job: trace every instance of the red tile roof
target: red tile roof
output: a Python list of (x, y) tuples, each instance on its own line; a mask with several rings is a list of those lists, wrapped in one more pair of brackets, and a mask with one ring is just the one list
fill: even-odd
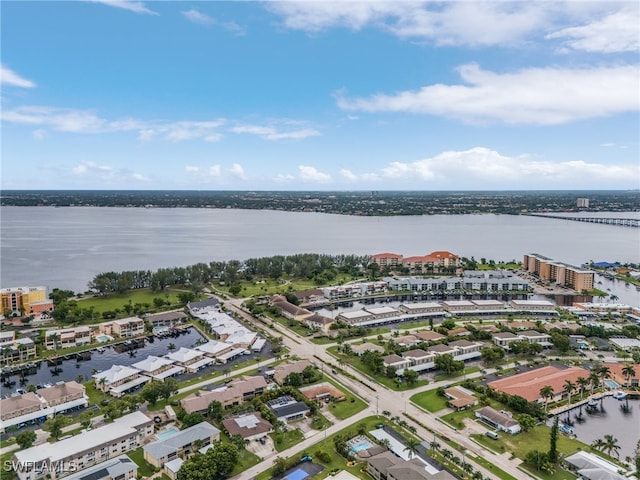
[(570, 380), (575, 383), (579, 377), (589, 378), (589, 371), (579, 367), (571, 367), (563, 370), (553, 366), (547, 366), (541, 368), (489, 382), (488, 386), (496, 390), (512, 395), (518, 395), (530, 401), (537, 401), (540, 397), (540, 390), (547, 385), (552, 387), (554, 393), (558, 394), (563, 391), (565, 381)]

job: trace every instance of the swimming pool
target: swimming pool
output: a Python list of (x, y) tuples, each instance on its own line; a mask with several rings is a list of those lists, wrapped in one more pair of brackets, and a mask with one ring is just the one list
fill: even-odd
[(349, 441), (350, 452), (356, 453), (362, 450), (368, 449), (374, 446), (366, 437), (360, 436), (353, 439)]
[(604, 382), (607, 387), (612, 390), (619, 389), (620, 387), (620, 385), (614, 381), (610, 379), (605, 379)]
[(156, 434), (157, 439), (160, 440), (164, 440), (177, 434), (180, 431), (176, 428), (171, 428)]
[(102, 343), (107, 342), (114, 339), (110, 336), (105, 334), (102, 334), (95, 337), (98, 342)]

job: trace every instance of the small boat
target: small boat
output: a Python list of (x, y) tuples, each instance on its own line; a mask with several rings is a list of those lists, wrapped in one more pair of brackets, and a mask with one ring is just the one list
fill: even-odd
[(574, 433), (574, 429), (569, 426), (565, 424), (562, 424), (560, 427), (562, 433), (569, 435), (573, 435)]
[(598, 401), (596, 399), (590, 398), (587, 404), (588, 407), (596, 407), (598, 405)]
[(627, 393), (623, 391), (618, 390), (613, 393), (613, 398), (618, 399), (616, 400), (621, 400), (627, 397)]
[(104, 353), (105, 352), (105, 348), (103, 347), (98, 347), (97, 346), (96, 351), (100, 353)]

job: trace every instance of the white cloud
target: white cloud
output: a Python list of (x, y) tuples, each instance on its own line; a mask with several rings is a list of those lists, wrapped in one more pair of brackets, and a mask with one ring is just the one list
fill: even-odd
[(85, 180), (92, 179), (107, 183), (114, 184), (132, 180), (140, 182), (145, 182), (150, 181), (148, 177), (142, 174), (123, 168), (118, 168), (108, 165), (99, 164), (93, 161), (82, 161), (71, 168), (71, 173), (77, 177), (81, 177)]
[(590, 52), (600, 52), (605, 53), (638, 51), (640, 47), (640, 35), (638, 31), (638, 25), (640, 25), (640, 11), (637, 2), (625, 8), (583, 25), (564, 28), (547, 35), (547, 39), (566, 39), (563, 44), (572, 49)]
[(244, 133), (258, 136), (266, 140), (301, 139), (320, 135), (320, 132), (311, 128), (296, 129), (288, 131), (280, 131), (276, 128), (271, 126), (247, 125), (239, 125), (231, 129), (232, 132), (240, 134)]
[(212, 17), (193, 8), (189, 10), (181, 12), (186, 19), (194, 23), (209, 26), (218, 26), (237, 35), (243, 35), (246, 33), (245, 28), (234, 22), (228, 22), (220, 21), (213, 17)]
[(602, 147), (614, 147), (618, 145), (615, 143), (603, 143), (599, 145)]
[(304, 182), (315, 183), (326, 183), (331, 181), (331, 175), (319, 171), (314, 167), (310, 166), (300, 165), (299, 168), (299, 179)]
[(574, 49), (599, 52), (630, 51), (637, 50), (639, 41), (637, 26), (640, 22), (637, 3), (627, 2), (594, 2), (500, 1), (484, 2), (462, 1), (439, 2), (349, 1), (334, 2), (328, 1), (286, 1), (265, 3), (267, 9), (283, 18), (284, 27), (314, 33), (333, 28), (346, 28), (357, 31), (369, 27), (373, 27), (399, 37), (429, 42), (436, 45), (502, 46), (511, 47), (535, 40), (567, 38), (566, 45)]
[(100, 3), (109, 6), (127, 10), (139, 14), (158, 15), (158, 13), (146, 7), (143, 2), (139, 1), (119, 0), (91, 0), (95, 3)]
[(459, 185), (465, 182), (465, 188), (481, 185), (494, 187), (509, 184), (519, 187), (539, 184), (544, 181), (546, 185), (596, 185), (600, 183), (623, 184), (640, 181), (640, 173), (637, 168), (627, 165), (608, 165), (575, 160), (560, 162), (534, 159), (527, 155), (513, 156), (503, 155), (496, 151), (482, 147), (477, 147), (464, 151), (447, 151), (432, 157), (412, 162), (393, 162), (376, 172), (354, 176), (361, 180), (383, 180), (388, 184), (414, 182), (433, 187)]
[(84, 134), (90, 134), (124, 132), (137, 132), (139, 140), (144, 141), (159, 137), (175, 142), (189, 140), (199, 139), (209, 142), (217, 142), (223, 137), (217, 130), (226, 123), (224, 119), (219, 119), (208, 121), (191, 121), (161, 122), (147, 121), (129, 118), (121, 120), (108, 120), (99, 116), (92, 111), (36, 106), (21, 106), (11, 110), (2, 111), (2, 121), (13, 123), (45, 127), (55, 131)]
[(212, 25), (216, 24), (216, 20), (213, 18), (192, 8), (191, 10), (181, 12), (184, 16), (186, 18), (191, 22), (205, 25)]
[(295, 180), (295, 176), (294, 176), (290, 174), (278, 174), (272, 179), (276, 182), (281, 183), (289, 183)]
[(350, 181), (356, 181), (358, 180), (358, 176), (354, 174), (351, 170), (347, 169), (340, 169), (340, 174), (346, 179)]
[(209, 167), (208, 171), (208, 175), (211, 177), (220, 177), (221, 175), (221, 166), (219, 165), (213, 165)]
[(470, 123), (495, 122), (519, 124), (553, 125), (579, 120), (636, 111), (640, 108), (638, 97), (638, 66), (579, 68), (572, 69), (557, 67), (523, 69), (514, 73), (496, 73), (484, 70), (473, 63), (457, 68), (463, 83), (455, 85), (433, 84), (414, 91), (406, 91), (393, 94), (377, 94), (371, 97), (348, 99), (339, 94), (337, 98), (339, 107), (345, 110), (369, 112), (403, 112), (434, 115), (456, 118)]
[(14, 86), (22, 88), (33, 88), (37, 85), (33, 81), (26, 79), (4, 65), (0, 65), (0, 85)]
[(240, 179), (245, 180), (246, 180), (246, 178), (245, 173), (243, 168), (240, 164), (234, 163), (230, 169), (228, 171), (234, 176)]

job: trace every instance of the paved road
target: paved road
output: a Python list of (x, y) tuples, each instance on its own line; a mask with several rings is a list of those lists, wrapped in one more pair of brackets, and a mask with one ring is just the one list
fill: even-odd
[[(432, 433), (405, 417), (402, 413), (406, 413), (431, 429), (454, 441), (463, 447), (464, 452), (457, 452), (459, 456), (467, 455), (464, 459), (487, 478), (499, 479), (496, 475), (469, 458), (469, 454), (489, 460), (493, 464), (516, 478), (522, 478), (526, 475), (517, 468), (520, 462), (488, 451), (470, 439), (467, 432), (459, 432), (438, 421), (436, 417), (411, 403), (409, 397), (420, 392), (434, 389), (462, 379), (452, 379), (433, 383), (405, 392), (394, 391), (374, 382), (353, 368), (349, 368), (349, 374), (354, 376), (357, 380), (353, 380), (343, 375), (333, 376), (327, 367), (325, 373), (340, 382), (350, 391), (363, 398), (368, 405), (366, 409), (356, 415), (332, 425), (324, 434), (330, 435), (351, 425), (366, 417), (386, 411), (391, 412), (391, 416), (403, 418), (410, 424), (415, 426), (419, 437), (428, 441), (433, 437)], [(313, 360), (314, 356), (324, 361), (335, 364), (337, 360), (326, 351), (328, 345), (315, 345), (307, 339), (275, 323), (270, 328), (258, 322), (240, 307), (242, 300), (233, 300), (226, 303), (227, 308), (243, 317), (246, 321), (256, 324), (274, 336), (282, 336), (284, 345), (296, 356)], [(275, 454), (259, 464), (237, 476), (232, 480), (249, 480), (259, 473), (271, 467)], [(298, 454), (323, 438), (316, 434), (297, 445), (277, 455), (284, 457), (289, 457)], [(377, 390), (373, 392), (361, 384), (358, 379), (372, 386)], [(480, 371), (467, 376), (467, 378), (481, 376)]]

